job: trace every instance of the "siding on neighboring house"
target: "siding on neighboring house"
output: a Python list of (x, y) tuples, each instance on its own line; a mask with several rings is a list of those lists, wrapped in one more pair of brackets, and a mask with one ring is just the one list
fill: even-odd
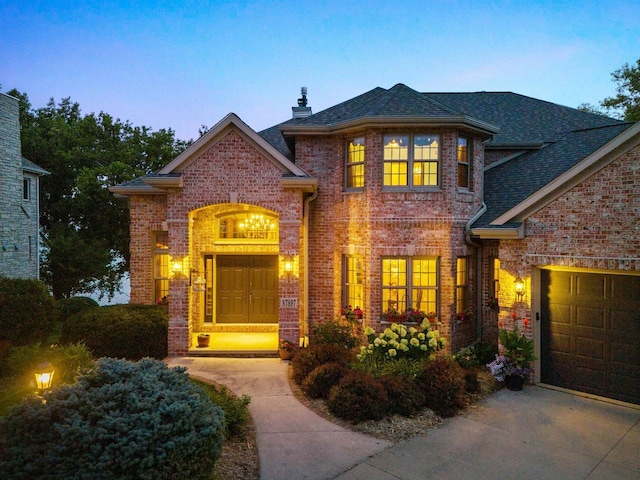
[[(19, 103), (16, 98), (0, 93), (0, 275), (17, 278), (39, 278), (39, 176), (46, 172), (22, 157), (19, 118)], [(28, 190), (24, 196), (25, 178), (27, 182)]]

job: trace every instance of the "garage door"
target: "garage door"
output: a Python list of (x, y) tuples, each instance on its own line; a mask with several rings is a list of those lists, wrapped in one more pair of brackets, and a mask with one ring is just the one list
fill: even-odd
[(541, 382), (625, 401), (640, 404), (640, 276), (619, 275), (543, 270), (541, 274)]

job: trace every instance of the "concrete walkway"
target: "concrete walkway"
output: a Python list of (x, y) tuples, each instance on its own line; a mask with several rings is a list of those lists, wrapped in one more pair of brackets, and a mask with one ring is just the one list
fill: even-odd
[(526, 387), (522, 392), (500, 391), (484, 400), (477, 406), (446, 422), (445, 426), (428, 434), (396, 445), (347, 430), (323, 419), (299, 403), (292, 394), (288, 381), (288, 363), (278, 359), (192, 358), (171, 358), (167, 363), (171, 366), (186, 366), (190, 374), (224, 384), (238, 395), (246, 394), (252, 397), (249, 409), (255, 424), (261, 469), (261, 480), (301, 479), (338, 480), (510, 479), (527, 480), (640, 480), (640, 408), (618, 405), (535, 386)]
[(166, 361), (169, 366), (183, 366), (188, 368), (188, 373), (198, 378), (209, 379), (226, 386), (237, 395), (249, 395), (251, 399), (249, 410), (255, 426), (260, 464), (260, 480), (306, 479), (311, 480), (325, 480), (332, 479), (389, 447), (391, 443), (345, 429), (326, 420), (304, 406), (296, 399), (291, 390), (288, 379), (289, 362), (274, 358), (197, 358), (188, 357), (184, 358), (171, 358)]

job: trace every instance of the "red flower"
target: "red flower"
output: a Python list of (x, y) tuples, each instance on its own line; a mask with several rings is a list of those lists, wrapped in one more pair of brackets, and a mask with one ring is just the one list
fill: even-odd
[(531, 321), (527, 318), (523, 319), (524, 326), (527, 327), (529, 326), (530, 322)]
[(501, 319), (498, 323), (499, 327), (502, 328), (504, 327), (504, 323)]
[(514, 320), (516, 319), (516, 313), (515, 311), (511, 313), (513, 314), (511, 315)]

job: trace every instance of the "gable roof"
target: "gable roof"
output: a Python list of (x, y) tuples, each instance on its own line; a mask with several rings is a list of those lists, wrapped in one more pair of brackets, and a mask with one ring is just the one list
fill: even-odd
[(318, 181), (311, 177), (277, 149), (254, 131), (234, 113), (230, 113), (221, 120), (172, 161), (157, 172), (151, 173), (110, 188), (113, 193), (121, 195), (144, 194), (166, 194), (166, 187), (176, 187), (181, 188), (183, 184), (182, 172), (186, 167), (231, 130), (235, 131), (251, 144), (269, 160), (279, 168), (282, 173), (280, 181), (284, 188), (298, 188), (307, 192), (315, 190)]
[(640, 142), (640, 124), (620, 123), (615, 125), (571, 131), (558, 135), (558, 139), (538, 150), (526, 151), (503, 162), (498, 162), (485, 168), (485, 186), (484, 199), (486, 211), (473, 222), (472, 229), (477, 234), (493, 235), (485, 229), (496, 227), (500, 229), (511, 228), (518, 228), (525, 218), (549, 203), (614, 160), (622, 153)]

